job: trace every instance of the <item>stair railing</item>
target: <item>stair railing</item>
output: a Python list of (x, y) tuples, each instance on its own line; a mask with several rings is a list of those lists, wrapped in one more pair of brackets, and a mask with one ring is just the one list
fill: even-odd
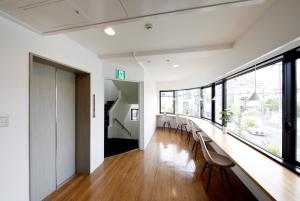
[(128, 135), (131, 136), (131, 132), (117, 119), (115, 117), (113, 120), (113, 123), (116, 123), (121, 126), (121, 129), (125, 130)]

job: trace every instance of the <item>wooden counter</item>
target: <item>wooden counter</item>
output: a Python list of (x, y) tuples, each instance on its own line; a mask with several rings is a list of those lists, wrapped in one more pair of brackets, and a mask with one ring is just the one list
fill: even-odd
[(213, 125), (209, 122), (198, 118), (186, 117), (190, 119), (205, 132), (205, 134), (211, 138), (215, 144), (219, 146), (234, 162), (237, 165), (273, 200), (290, 201), (300, 201), (300, 177), (296, 174), (272, 160), (253, 148), (240, 141), (232, 136), (228, 134), (223, 134), (222, 130)]

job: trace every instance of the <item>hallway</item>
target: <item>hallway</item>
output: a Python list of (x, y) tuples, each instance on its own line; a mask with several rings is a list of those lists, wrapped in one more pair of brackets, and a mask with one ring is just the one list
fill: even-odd
[[(145, 151), (134, 151), (130, 152), (106, 159), (102, 165), (92, 174), (88, 176), (84, 175), (78, 175), (59, 190), (48, 197), (48, 201), (53, 200), (57, 201), (68, 200), (85, 201), (89, 200), (114, 201), (142, 201), (146, 200), (157, 201), (167, 201), (171, 200), (182, 201), (188, 200), (193, 201), (216, 200), (232, 200), (225, 179), (222, 184), (218, 171), (214, 171), (208, 194), (204, 191), (207, 178), (207, 170), (202, 178), (200, 174), (203, 164), (202, 157), (199, 153), (196, 163), (190, 151), (192, 143), (188, 146), (186, 138), (179, 134), (175, 134), (175, 129), (170, 132), (158, 129), (151, 140)], [(255, 200), (254, 196), (250, 193), (242, 183), (230, 171), (229, 175), (235, 194), (235, 200)]]

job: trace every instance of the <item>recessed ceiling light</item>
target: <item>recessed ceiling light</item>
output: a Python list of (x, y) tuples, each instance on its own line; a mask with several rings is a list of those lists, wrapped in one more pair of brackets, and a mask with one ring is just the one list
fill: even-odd
[(116, 34), (116, 33), (112, 27), (109, 27), (105, 28), (104, 32), (108, 35), (112, 36)]
[(147, 63), (151, 63), (150, 59), (149, 61), (148, 59)]
[(168, 59), (166, 59), (166, 62), (170, 62), (170, 60)]
[(178, 64), (174, 64), (173, 66), (174, 68), (178, 68), (180, 66)]

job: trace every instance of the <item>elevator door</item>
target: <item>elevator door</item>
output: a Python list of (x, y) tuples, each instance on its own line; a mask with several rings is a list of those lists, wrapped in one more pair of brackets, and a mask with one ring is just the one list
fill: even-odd
[(30, 180), (31, 186), (30, 188), (32, 201), (40, 201), (56, 189), (56, 166), (55, 162), (56, 158), (56, 138), (55, 134), (56, 132), (55, 103), (56, 95), (55, 88), (56, 84), (55, 79), (56, 69), (39, 63), (34, 63), (31, 73), (30, 80)]
[(75, 146), (76, 142), (75, 133), (75, 74), (42, 64), (33, 62), (30, 79), (30, 181), (31, 201), (38, 201), (43, 199), (57, 189), (58, 187), (75, 174)]
[(57, 184), (58, 186), (64, 183), (68, 179), (75, 174), (75, 75), (72, 73), (58, 69), (56, 74), (57, 86)]

